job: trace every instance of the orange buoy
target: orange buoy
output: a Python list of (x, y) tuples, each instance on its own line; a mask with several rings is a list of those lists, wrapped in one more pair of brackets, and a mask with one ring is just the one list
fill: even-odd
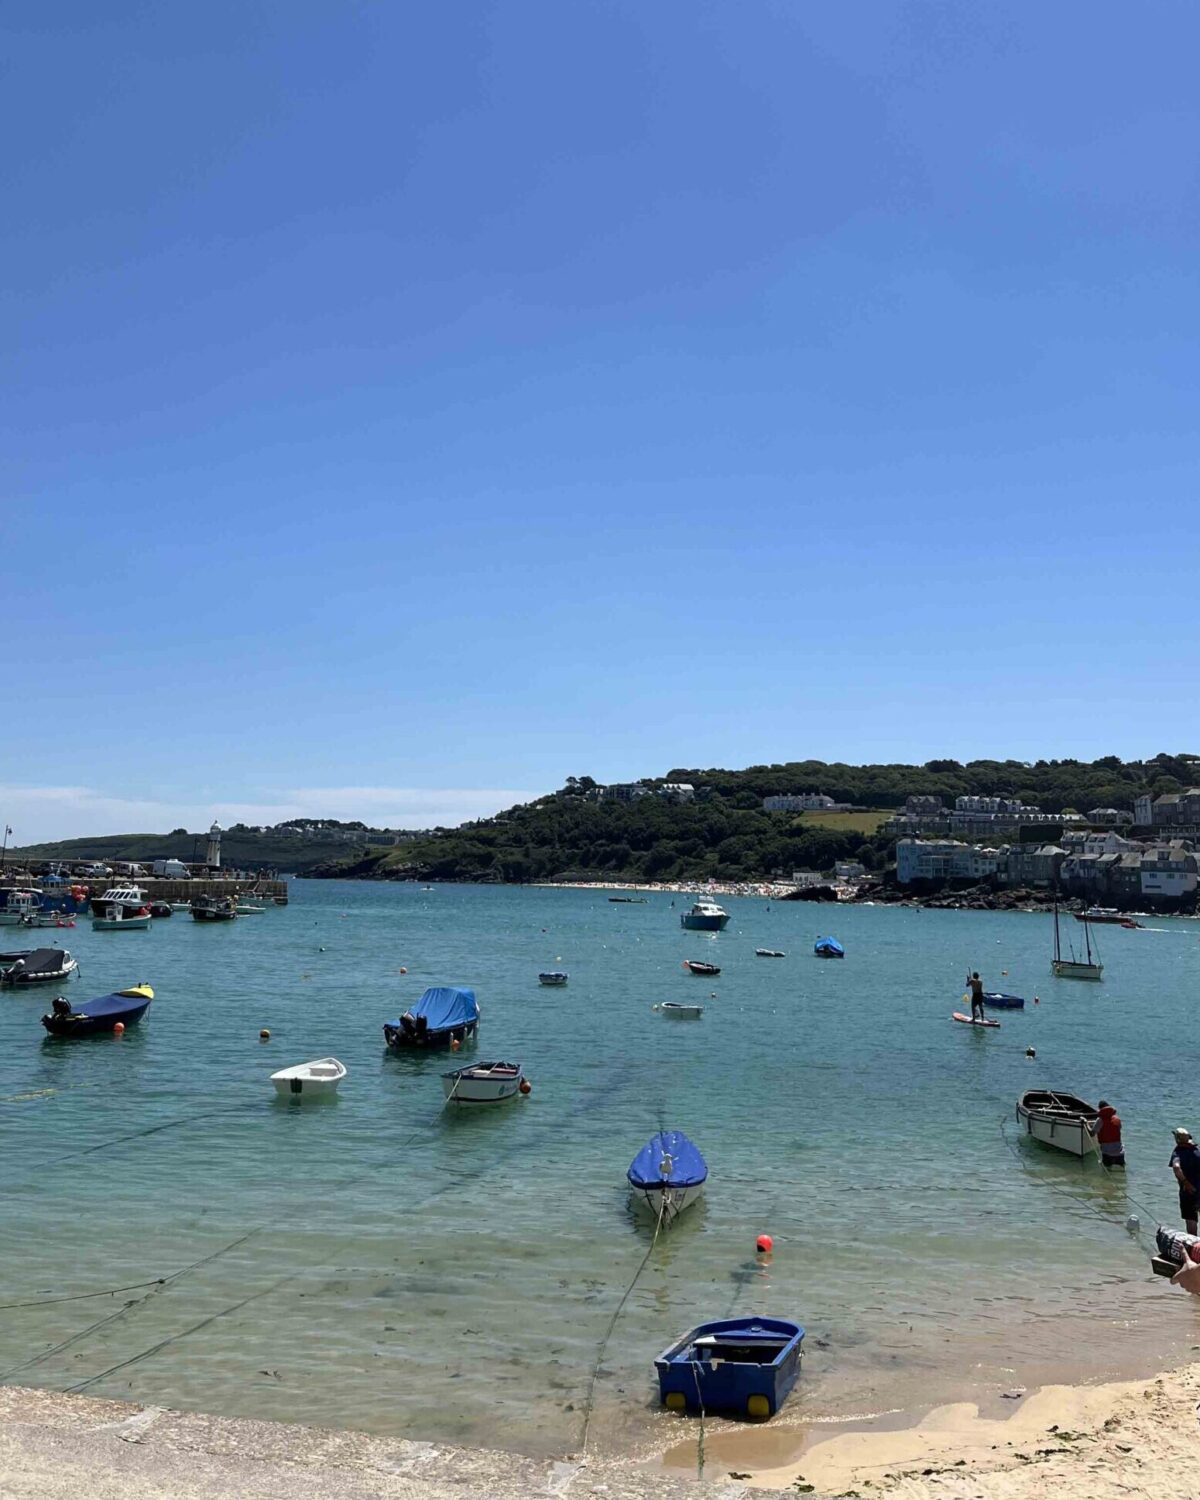
[(113, 1031), (116, 1036), (123, 1036), (125, 1029), (124, 1022), (118, 1021), (113, 1025)]
[(519, 1085), (519, 1090), (522, 1095), (529, 1095), (532, 1091), (530, 1082), (523, 1077)]
[(773, 1241), (771, 1235), (764, 1234), (757, 1236), (756, 1245), (756, 1252), (766, 1254), (771, 1252), (773, 1248)]

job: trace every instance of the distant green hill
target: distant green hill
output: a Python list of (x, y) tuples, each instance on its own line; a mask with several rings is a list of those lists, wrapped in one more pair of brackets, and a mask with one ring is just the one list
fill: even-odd
[[(78, 863), (92, 858), (105, 863), (114, 860), (135, 861), (147, 864), (156, 859), (173, 858), (189, 863), (203, 861), (207, 835), (178, 832), (167, 834), (128, 834), (97, 836), (9, 849), (8, 862), (17, 864), (23, 859)], [(301, 838), (230, 830), (223, 833), (221, 843), (222, 865), (227, 868), (260, 869), (274, 868), (286, 873), (305, 873), (314, 867), (365, 849), (365, 835), (361, 846), (330, 838)]]
[(1158, 797), (1200, 782), (1200, 764), (1194, 756), (1161, 754), (1148, 761), (1125, 763), (1113, 755), (1096, 760), (976, 761), (933, 760), (922, 765), (846, 765), (804, 760), (739, 770), (678, 768), (643, 783), (655, 791), (667, 783), (690, 783), (696, 791), (694, 802), (674, 803), (654, 794), (628, 802), (601, 800), (591, 777), (571, 778), (560, 791), (488, 819), (428, 835), (396, 848), (350, 852), (312, 870), (317, 875), (371, 878), (521, 881), (561, 878), (748, 879), (801, 868), (828, 869), (839, 859), (858, 859), (869, 869), (880, 869), (892, 853), (892, 839), (874, 831), (881, 816), (765, 813), (761, 799), (771, 795), (816, 792), (884, 814), (902, 806), (909, 795), (940, 795), (949, 807), (960, 794), (1017, 797), (1050, 813), (1112, 806), (1132, 812), (1133, 798), (1146, 791)]

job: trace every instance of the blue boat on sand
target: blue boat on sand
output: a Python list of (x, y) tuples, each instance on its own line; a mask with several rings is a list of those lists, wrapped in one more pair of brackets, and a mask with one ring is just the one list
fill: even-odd
[(817, 939), (814, 945), (814, 954), (819, 957), (843, 959), (845, 955), (844, 949), (840, 942), (831, 936), (824, 936)]
[(683, 1132), (668, 1130), (655, 1134), (633, 1160), (627, 1173), (633, 1202), (649, 1211), (664, 1229), (702, 1195), (708, 1172), (705, 1160), (699, 1149)]
[(50, 1035), (60, 1038), (77, 1038), (112, 1032), (118, 1022), (127, 1027), (140, 1021), (155, 996), (151, 986), (141, 985), (87, 1002), (75, 1008), (61, 995), (53, 1002), (51, 1012), (41, 1018), (43, 1026)]
[(805, 1328), (789, 1320), (760, 1317), (722, 1320), (700, 1324), (655, 1359), (662, 1403), (675, 1410), (721, 1412), (762, 1420), (775, 1415), (798, 1379)]
[(387, 1046), (393, 1050), (406, 1051), (412, 1048), (439, 1049), (475, 1036), (479, 1018), (479, 1008), (473, 990), (459, 987), (429, 987), (411, 1008), (396, 1019), (384, 1024), (383, 1029)]

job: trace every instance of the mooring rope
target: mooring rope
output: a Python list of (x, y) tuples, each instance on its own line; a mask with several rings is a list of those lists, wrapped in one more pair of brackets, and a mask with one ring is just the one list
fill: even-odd
[(666, 1189), (660, 1197), (659, 1209), (653, 1237), (649, 1246), (614, 1310), (600, 1344), (589, 1382), (580, 1441), (580, 1462), (586, 1458), (587, 1445), (594, 1408), (596, 1384), (608, 1345), (621, 1314), (639, 1279), (653, 1255), (662, 1226), (666, 1208)]

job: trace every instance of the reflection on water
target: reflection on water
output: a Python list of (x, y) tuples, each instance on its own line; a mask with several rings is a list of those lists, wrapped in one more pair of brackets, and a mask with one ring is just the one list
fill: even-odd
[[(628, 1210), (623, 1172), (648, 1135), (667, 1126), (687, 1130), (709, 1158), (707, 1196), (656, 1244), (613, 1331), (598, 1376), (589, 1447), (649, 1453), (680, 1441), (680, 1421), (656, 1408), (652, 1358), (695, 1320), (763, 1312), (794, 1316), (809, 1328), (802, 1382), (772, 1429), (786, 1445), (811, 1421), (961, 1395), (972, 1386), (1150, 1369), (1191, 1339), (1189, 1320), (1153, 1279), (1125, 1221), (1133, 1198), (1173, 1218), (1169, 1127), (1190, 1118), (1191, 1082), (1177, 1049), (1197, 974), (1193, 925), (1111, 934), (1099, 988), (1049, 978), (1050, 921), (1035, 916), (848, 909), (820, 915), (848, 948), (843, 964), (812, 960), (813, 915), (807, 906), (729, 900), (733, 921), (722, 935), (684, 932), (665, 895), (634, 906), (586, 892), (300, 883), (290, 908), (215, 929), (171, 918), (138, 941), (79, 927), (69, 937), (84, 974), (67, 987), (75, 1000), (148, 979), (157, 995), (144, 1022), (120, 1039), (50, 1042), (38, 1026), (47, 997), (19, 992), (0, 1002), (0, 1089), (7, 1252), (0, 1264), (0, 1300), (9, 1305), (0, 1327), (3, 1378), (184, 1406), (565, 1454), (578, 1446), (590, 1377), (614, 1309), (646, 1256), (654, 1228)], [(1010, 1115), (1022, 1089), (1044, 1083), (1115, 1101), (1126, 1123), (1128, 1181), (1020, 1141)], [(483, 1007), (479, 1043), (454, 1056), (387, 1054), (380, 1029), (430, 982), (471, 983)], [(522, 1061), (534, 1091), (492, 1111), (446, 1108), (439, 1074), (463, 1058), (494, 1055)], [(1008, 989), (1042, 998), (986, 1035), (948, 1023), (967, 963)], [(350, 1069), (332, 1108), (277, 1098), (268, 1076), (279, 1067), (331, 1054)], [(676, 1026), (651, 1006), (701, 994), (702, 1020)], [(718, 980), (696, 980), (680, 961), (701, 954), (722, 966)], [(569, 987), (539, 987), (538, 969), (568, 968)], [(785, 949), (787, 960), (756, 960), (755, 946)], [(774, 1236), (773, 1256), (755, 1256), (758, 1234)]]

